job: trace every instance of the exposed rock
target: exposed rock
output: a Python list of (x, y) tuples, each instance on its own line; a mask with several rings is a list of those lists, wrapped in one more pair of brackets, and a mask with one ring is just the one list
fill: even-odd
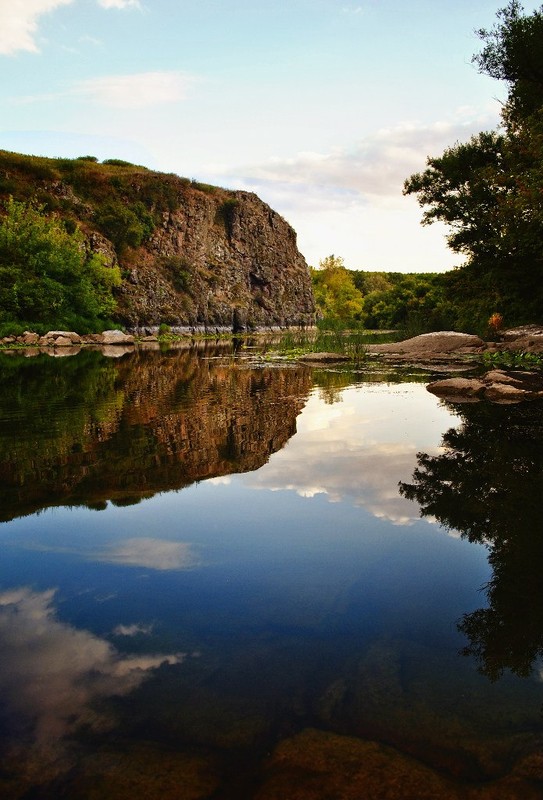
[(427, 390), (441, 397), (467, 399), (480, 398), (483, 394), (486, 388), (485, 382), (476, 379), (472, 379), (460, 377), (444, 379), (431, 383), (427, 386)]
[(527, 400), (543, 399), (543, 374), (534, 372), (520, 371), (508, 372), (501, 370), (492, 370), (480, 378), (452, 378), (436, 381), (427, 386), (427, 390), (440, 397), (456, 402), (468, 402), (483, 398), (493, 402), (508, 403), (515, 403)]
[[(179, 176), (155, 172), (142, 166), (84, 163), (80, 160), (38, 158), (1, 151), (0, 171), (9, 178), (10, 192), (16, 200), (27, 200), (28, 185), (43, 199), (50, 199), (59, 216), (78, 226), (84, 236), (86, 252), (99, 254), (106, 268), (119, 267), (123, 282), (115, 291), (118, 305), (114, 317), (117, 325), (135, 330), (161, 324), (234, 330), (313, 325), (315, 320), (315, 306), (308, 266), (298, 250), (295, 233), (289, 224), (252, 192), (234, 191), (195, 182)], [(124, 230), (130, 218), (130, 235)], [(0, 189), (0, 200), (8, 195)]]
[(39, 334), (35, 333), (36, 332), (25, 331), (20, 340), (22, 344), (29, 345), (33, 345), (38, 344), (40, 338)]
[(534, 324), (530, 324), (509, 329), (502, 332), (500, 337), (505, 341), (510, 341), (522, 338), (537, 336), (543, 336), (543, 326)]
[(134, 344), (135, 340), (133, 336), (116, 329), (112, 330), (104, 331), (102, 335), (102, 343), (105, 345), (125, 345)]
[(524, 335), (513, 339), (509, 339), (502, 344), (497, 346), (497, 349), (516, 352), (539, 353), (543, 353), (543, 333), (538, 333), (536, 334)]
[(70, 331), (48, 331), (45, 335), (39, 338), (39, 344), (42, 346), (50, 346), (61, 347), (70, 346), (78, 344), (81, 344), (81, 337), (76, 332)]
[(438, 359), (445, 356), (475, 353), (483, 350), (486, 346), (484, 341), (477, 336), (453, 331), (442, 331), (424, 334), (399, 342), (372, 345), (368, 346), (368, 353), (395, 357), (399, 356), (401, 360), (420, 359)]
[(314, 324), (315, 308), (308, 266), (296, 246), (296, 234), (284, 219), (252, 193), (221, 190), (206, 192), (185, 185), (179, 193), (179, 208), (163, 215), (163, 223), (137, 252), (137, 258), (119, 292), (119, 315), (123, 323), (136, 330), (164, 322), (173, 326), (190, 326), (204, 329), (215, 328), (237, 331), (267, 327), (308, 326)]
[(314, 353), (309, 353), (299, 356), (297, 360), (306, 363), (332, 363), (345, 362), (350, 360), (349, 356), (344, 354), (329, 352), (312, 352)]
[(82, 342), (85, 344), (102, 344), (103, 340), (103, 337), (101, 333), (93, 333), (91, 334), (86, 334), (81, 337)]

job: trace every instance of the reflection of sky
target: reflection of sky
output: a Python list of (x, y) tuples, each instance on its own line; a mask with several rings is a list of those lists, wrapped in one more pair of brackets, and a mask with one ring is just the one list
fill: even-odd
[(409, 481), (416, 465), (417, 451), (436, 452), (443, 432), (453, 422), (450, 412), (442, 406), (420, 384), (391, 386), (370, 384), (362, 387), (342, 390), (341, 403), (327, 405), (313, 393), (298, 421), (298, 433), (283, 450), (273, 456), (265, 468), (245, 478), (246, 484), (255, 488), (276, 490), (288, 488), (307, 498), (323, 493), (331, 503), (346, 500), (363, 507), (375, 516), (385, 518), (396, 524), (409, 524), (419, 516), (417, 506), (398, 494), (398, 481)]
[(37, 591), (24, 587), (0, 593), (0, 637), (2, 644), (2, 656), (0, 660), (0, 694), (3, 706), (2, 714), (8, 716), (27, 741), (29, 729), (31, 744), (41, 752), (54, 753), (61, 738), (81, 727), (101, 730), (110, 726), (111, 722), (104, 713), (95, 711), (92, 706), (100, 699), (128, 694), (143, 683), (160, 664), (176, 664), (182, 662), (183, 654), (158, 655), (153, 654), (122, 656), (111, 644), (86, 630), (78, 629), (59, 620), (54, 604), (55, 590)]

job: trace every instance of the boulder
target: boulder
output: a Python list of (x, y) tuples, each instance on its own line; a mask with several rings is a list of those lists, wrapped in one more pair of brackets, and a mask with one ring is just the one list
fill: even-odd
[(432, 382), (427, 387), (428, 391), (452, 402), (470, 402), (481, 399), (486, 399), (493, 402), (504, 403), (516, 403), (526, 400), (543, 399), (543, 374), (529, 371), (517, 371), (491, 370), (481, 378), (451, 378)]
[(519, 352), (539, 353), (543, 352), (543, 333), (535, 333), (528, 335), (524, 335), (513, 339), (509, 339), (503, 343), (500, 349), (504, 349), (508, 351)]
[(134, 344), (135, 340), (133, 335), (126, 334), (118, 329), (112, 330), (104, 331), (102, 335), (102, 343), (106, 345), (123, 345)]
[(25, 331), (20, 340), (22, 344), (29, 345), (34, 345), (38, 343), (40, 339), (39, 334), (29, 331)]
[(427, 387), (428, 391), (444, 398), (467, 399), (480, 398), (485, 391), (486, 387), (485, 382), (475, 379), (458, 377), (439, 380), (429, 384)]
[(76, 345), (81, 343), (81, 337), (76, 332), (70, 331), (49, 331), (39, 339), (39, 344), (43, 346), (67, 346)]

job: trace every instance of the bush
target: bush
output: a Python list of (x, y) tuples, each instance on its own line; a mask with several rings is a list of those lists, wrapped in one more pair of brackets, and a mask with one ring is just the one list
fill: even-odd
[(0, 323), (24, 323), (29, 327), (40, 325), (63, 328), (77, 328), (81, 331), (100, 328), (116, 308), (112, 291), (121, 281), (118, 268), (106, 268), (102, 257), (96, 254), (87, 254), (83, 237), (78, 228), (70, 234), (60, 219), (45, 216), (43, 207), (28, 205), (10, 199), (6, 204), (6, 214), (0, 223)]

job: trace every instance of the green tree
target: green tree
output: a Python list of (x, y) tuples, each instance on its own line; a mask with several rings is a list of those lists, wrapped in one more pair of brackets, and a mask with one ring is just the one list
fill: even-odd
[[(144, 239), (149, 227), (146, 220), (141, 219), (142, 214), (138, 214), (119, 200), (109, 200), (99, 210), (96, 217), (96, 223), (100, 229), (111, 241), (114, 245), (118, 255), (122, 255), (126, 247), (138, 248)], [(140, 202), (139, 207), (144, 210), (143, 206)]]
[(97, 327), (114, 312), (115, 304), (112, 289), (121, 282), (118, 267), (106, 267), (102, 256), (87, 252), (83, 235), (78, 229), (70, 233), (58, 218), (45, 216), (43, 207), (29, 205), (10, 199), (5, 206), (5, 215), (0, 220), (0, 323), (22, 322), (53, 327), (79, 327), (80, 331)]
[(317, 305), (325, 319), (346, 324), (359, 320), (363, 304), (363, 295), (355, 286), (352, 272), (345, 267), (343, 258), (331, 255), (319, 262), (319, 269), (311, 269), (314, 293)]
[(508, 98), (503, 111), (501, 131), (480, 133), (469, 141), (447, 149), (441, 157), (428, 159), (426, 171), (411, 176), (405, 183), (404, 194), (417, 194), (419, 202), (425, 209), (423, 225), (439, 220), (449, 225), (448, 245), (467, 258), (447, 287), (461, 308), (459, 318), (470, 318), (472, 326), (478, 329), (493, 312), (500, 312), (508, 324), (543, 320), (543, 16), (539, 10), (528, 16), (522, 16), (522, 6), (515, 0), (497, 14), (500, 22), (490, 31), (478, 31), (486, 46), (473, 58), (481, 71), (508, 83)]

